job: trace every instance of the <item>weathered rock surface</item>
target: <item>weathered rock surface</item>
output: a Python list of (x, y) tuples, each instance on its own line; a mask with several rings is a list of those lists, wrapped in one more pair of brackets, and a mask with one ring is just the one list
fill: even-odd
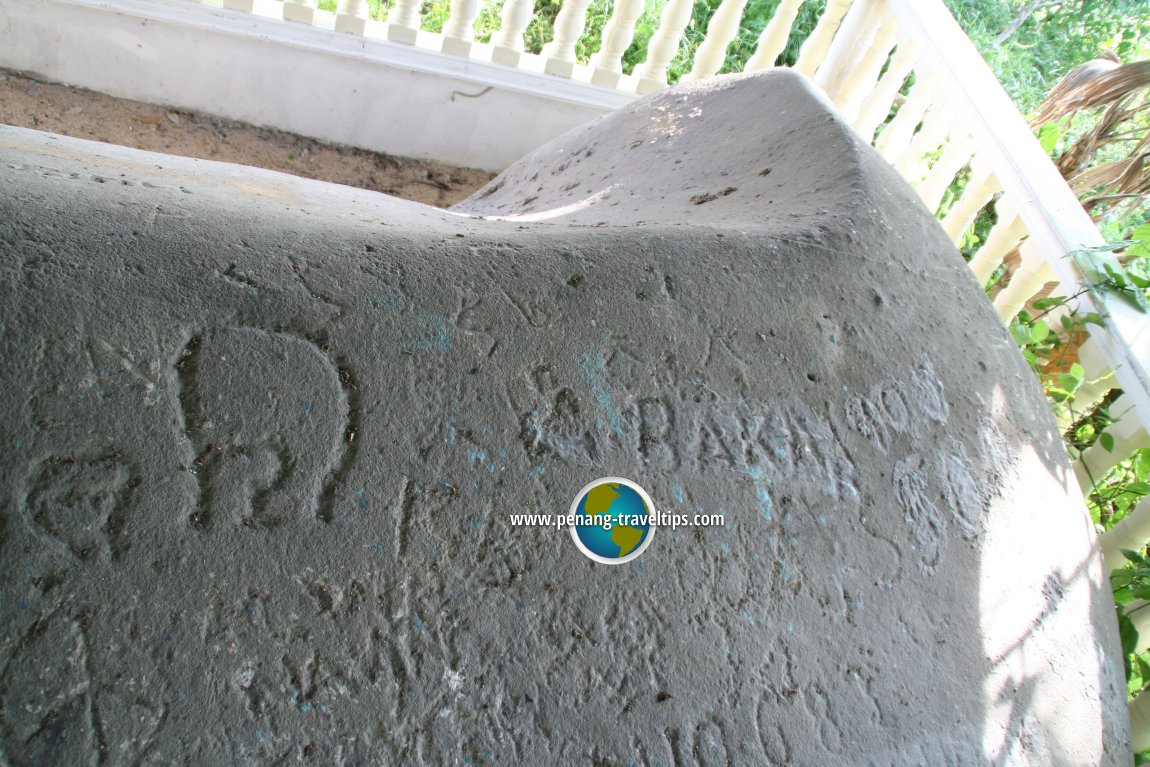
[[(1039, 389), (958, 255), (909, 189), (796, 76), (776, 74), (721, 80), (659, 94), (562, 139), (524, 160), (453, 213), (270, 173), (0, 128), (0, 412), (2, 752), (11, 764), (1112, 764), (1129, 758), (1114, 616), (1089, 528)], [(578, 488), (605, 474), (637, 480), (665, 511), (725, 513), (724, 528), (660, 530), (640, 559), (614, 568), (589, 562), (561, 529), (511, 527), (510, 513), (565, 513)]]

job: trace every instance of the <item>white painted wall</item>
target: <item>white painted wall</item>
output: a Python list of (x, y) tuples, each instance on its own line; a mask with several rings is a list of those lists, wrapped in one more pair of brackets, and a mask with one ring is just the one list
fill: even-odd
[(206, 113), (374, 151), (497, 171), (558, 134), (632, 101), (635, 95), (574, 81), (466, 59), (423, 48), (354, 36), (179, 0), (0, 0), (0, 66), (122, 97)]

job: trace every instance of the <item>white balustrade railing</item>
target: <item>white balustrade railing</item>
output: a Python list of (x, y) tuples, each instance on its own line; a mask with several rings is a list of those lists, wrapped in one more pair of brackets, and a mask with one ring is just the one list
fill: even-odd
[[(812, 31), (800, 44), (795, 67), (823, 88), (847, 120), (915, 187), (927, 208), (936, 212), (949, 190), (959, 189), (942, 216), (942, 226), (956, 244), (964, 242), (980, 214), (993, 215), (995, 222), (969, 262), (974, 276), (983, 284), (998, 278), (993, 304), (1005, 322), (1054, 283), (1063, 295), (1075, 294), (1083, 278), (1068, 255), (1101, 246), (1104, 240), (981, 58), (940, 0), (828, 0)], [(384, 23), (369, 20), (364, 0), (339, 0), (336, 15), (317, 9), (315, 0), (202, 0), (229, 9), (282, 14), (282, 19), (422, 47), (532, 72), (637, 95), (667, 87), (670, 68), (683, 46), (693, 9), (693, 0), (665, 0), (656, 28), (635, 71), (627, 72), (623, 56), (632, 44), (645, 0), (617, 0), (599, 41), (598, 53), (581, 62), (576, 49), (584, 31), (589, 0), (566, 0), (555, 21), (553, 39), (537, 57), (525, 51), (524, 34), (532, 18), (532, 0), (506, 0), (490, 44), (476, 41), (474, 28), (481, 0), (452, 0), (450, 17), (440, 35), (420, 30), (420, 0), (395, 0)], [(1123, 391), (1109, 410), (1123, 417), (1110, 430), (1115, 442), (1112, 450), (1092, 446), (1076, 462), (1073, 470), (1084, 488), (1137, 449), (1150, 447), (1150, 321), (1120, 301), (1086, 294), (1079, 300), (1080, 308), (1108, 315), (1106, 328), (1093, 328), (1077, 355), (1088, 376), (1078, 394), (1080, 404), (1098, 402), (1115, 388)], [(711, 17), (684, 80), (699, 80), (722, 70), (748, 0), (724, 0)], [(773, 67), (790, 42), (805, 0), (781, 0), (744, 67), (748, 72)], [(1120, 549), (1143, 546), (1150, 537), (1150, 499), (1101, 539), (1107, 566), (1121, 565)], [(1136, 741), (1150, 743), (1150, 697), (1135, 704)], [(1144, 612), (1150, 642), (1150, 605)]]

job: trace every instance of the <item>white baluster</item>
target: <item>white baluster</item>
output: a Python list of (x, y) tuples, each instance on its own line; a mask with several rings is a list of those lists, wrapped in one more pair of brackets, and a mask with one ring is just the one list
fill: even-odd
[[(1134, 653), (1141, 653), (1150, 647), (1150, 602), (1143, 600), (1137, 600), (1126, 605), (1126, 613), (1129, 617), (1138, 635), (1138, 639), (1134, 647)], [(1124, 523), (1130, 517), (1122, 519)], [(1137, 549), (1142, 547), (1126, 547)], [(1145, 539), (1141, 545), (1145, 545)]]
[(339, 0), (336, 14), (335, 31), (359, 35), (364, 34), (369, 13), (366, 0)]
[(493, 39), (492, 62), (517, 67), (524, 52), (523, 34), (530, 22), (533, 10), (532, 0), (508, 0), (504, 3), (501, 13), (501, 26)]
[(747, 0), (722, 0), (721, 4), (710, 19), (703, 42), (696, 51), (692, 68), (682, 79), (683, 82), (695, 81), (715, 75), (722, 67), (725, 60), (727, 48), (738, 32), (742, 13)]
[(1115, 440), (1110, 452), (1097, 442), (1085, 451), (1073, 465), (1076, 477), (1084, 495), (1091, 490), (1091, 479), (1098, 481), (1119, 462), (1128, 458), (1137, 450), (1150, 447), (1150, 435), (1141, 425), (1127, 398), (1123, 396), (1118, 398), (1110, 407), (1110, 413), (1117, 419), (1107, 430)]
[(972, 161), (971, 177), (958, 199), (941, 222), (943, 227), (957, 247), (963, 240), (966, 231), (978, 213), (1002, 187), (987, 164), (982, 162), (980, 156), (975, 156)]
[(947, 189), (954, 180), (959, 171), (968, 164), (973, 155), (976, 145), (971, 136), (964, 132), (956, 137), (953, 133), (945, 145), (941, 155), (929, 171), (917, 190), (927, 209), (936, 212)]
[(917, 45), (912, 42), (900, 43), (886, 71), (870, 94), (866, 96), (853, 123), (857, 132), (871, 142), (877, 128), (888, 116), (895, 97), (913, 68), (920, 55)]
[(421, 24), (421, 0), (397, 0), (387, 15), (387, 39), (391, 41), (414, 45), (416, 41)]
[(758, 38), (755, 51), (744, 67), (745, 72), (757, 71), (773, 67), (778, 57), (785, 48), (790, 36), (793, 25), (803, 0), (782, 0), (771, 19)]
[(815, 28), (800, 49), (800, 54), (795, 65), (796, 70), (812, 78), (823, 62), (830, 48), (832, 40), (853, 0), (828, 0), (827, 5)]
[(923, 121), (921, 129), (914, 136), (910, 143), (898, 157), (894, 163), (895, 168), (912, 184), (916, 184), (924, 175), (927, 156), (938, 150), (954, 120), (956, 113), (955, 107), (948, 103), (933, 106)]
[(903, 150), (910, 141), (917, 126), (921, 121), (933, 98), (936, 81), (934, 76), (928, 74), (917, 81), (894, 117), (879, 135), (874, 145), (887, 160), (893, 162), (895, 156)]
[(593, 68), (592, 83), (613, 87), (617, 86), (622, 75), (622, 56), (632, 43), (636, 21), (641, 14), (644, 7), (644, 0), (617, 0), (611, 17), (603, 32), (600, 50), (591, 57), (590, 64)]
[[(1100, 542), (1107, 573), (1123, 566), (1126, 560), (1121, 551), (1125, 549), (1138, 551), (1150, 540), (1150, 499), (1143, 499), (1123, 520), (1110, 530), (1100, 536)], [(1150, 614), (1150, 607), (1139, 611)], [(1150, 640), (1150, 631), (1145, 639)], [(1089, 490), (1084, 488), (1084, 494)]]
[(1131, 749), (1133, 753), (1140, 753), (1150, 747), (1150, 691), (1143, 691), (1128, 706), (1131, 725)]
[(1034, 239), (1027, 239), (1020, 247), (1021, 262), (1011, 276), (1009, 283), (998, 293), (993, 302), (1000, 317), (1004, 322), (1008, 322), (1014, 318), (1026, 303), (1034, 297), (1047, 283), (1059, 279), (1050, 263), (1043, 255)]
[(667, 68), (678, 51), (683, 31), (689, 22), (693, 8), (693, 0), (668, 0), (661, 15), (659, 26), (649, 42), (646, 60), (635, 69), (640, 79), (636, 90), (640, 94), (645, 94), (665, 87), (667, 83)]
[(457, 56), (468, 57), (474, 44), (474, 23), (478, 15), (481, 0), (452, 0), (450, 5), (451, 11), (443, 30), (442, 51)]
[(254, 0), (223, 0), (222, 7), (235, 10), (239, 10), (248, 12), (252, 12), (254, 8)]
[(896, 36), (899, 24), (897, 17), (889, 16), (881, 23), (870, 46), (861, 59), (854, 64), (851, 69), (839, 77), (837, 86), (833, 89), (832, 99), (838, 106), (845, 119), (853, 122), (864, 100), (876, 88), (879, 75), (896, 43)]
[(983, 244), (974, 255), (969, 265), (979, 285), (985, 285), (993, 273), (1001, 264), (1005, 256), (1027, 235), (1028, 231), (1023, 220), (1018, 214), (1009, 197), (1004, 194), (996, 204), (998, 218)]
[[(1075, 392), (1075, 408), (1079, 411), (1085, 411), (1096, 406), (1110, 390), (1119, 387), (1114, 373), (1103, 351), (1093, 338), (1088, 338), (1077, 349), (1077, 358), (1085, 373), (1083, 382)], [(1067, 414), (1058, 418), (1060, 430), (1064, 430), (1070, 426), (1071, 415)], [(1058, 321), (1057, 308), (1047, 318), (1052, 326)]]
[(576, 45), (584, 30), (586, 10), (590, 0), (566, 0), (555, 20), (553, 40), (544, 47), (543, 54), (546, 58), (544, 70), (546, 73), (569, 78), (573, 74), (576, 63)]
[(284, 0), (283, 7), (283, 18), (289, 21), (306, 24), (312, 24), (316, 7), (316, 0)]
[(829, 95), (835, 88), (840, 79), (846, 76), (867, 51), (878, 29), (881, 19), (876, 12), (878, 5), (877, 0), (854, 0), (832, 41), (823, 61), (811, 79)]

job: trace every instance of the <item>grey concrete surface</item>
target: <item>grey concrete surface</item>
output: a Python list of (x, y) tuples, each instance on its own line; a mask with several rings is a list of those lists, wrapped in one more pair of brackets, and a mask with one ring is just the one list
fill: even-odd
[[(961, 259), (909, 188), (795, 74), (725, 78), (658, 94), (542, 148), (452, 212), (252, 169), (159, 155), (0, 127), (0, 484), (5, 502), (0, 524), (0, 749), (9, 764), (1117, 765), (1129, 762), (1129, 743), (1114, 618), (1091, 531), (1040, 391)], [(581, 555), (565, 530), (510, 526), (510, 513), (564, 513), (584, 483), (611, 474), (638, 481), (663, 511), (724, 513), (724, 527), (660, 529), (644, 555), (623, 566), (598, 565)]]

